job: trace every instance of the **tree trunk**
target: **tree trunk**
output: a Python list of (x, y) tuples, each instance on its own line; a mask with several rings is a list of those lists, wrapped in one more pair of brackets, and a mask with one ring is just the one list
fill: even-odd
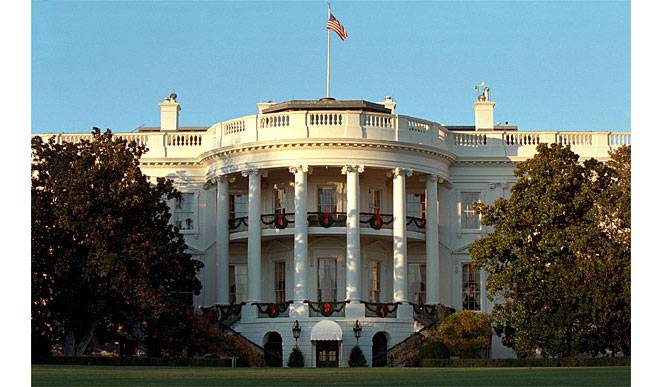
[(87, 327), (83, 333), (78, 337), (78, 341), (77, 343), (75, 331), (71, 330), (66, 331), (64, 341), (64, 356), (83, 356), (90, 342), (93, 337), (97, 322), (95, 321)]

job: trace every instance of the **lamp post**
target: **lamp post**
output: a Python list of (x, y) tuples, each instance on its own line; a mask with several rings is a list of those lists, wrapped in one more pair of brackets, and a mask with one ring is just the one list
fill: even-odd
[(298, 346), (298, 340), (300, 336), (301, 332), (301, 328), (298, 320), (295, 320), (295, 322), (292, 328), (293, 338), (294, 336), (296, 343), (297, 348)]
[(362, 328), (360, 322), (359, 324), (359, 320), (356, 320), (355, 325), (354, 323), (353, 329), (354, 335), (357, 341), (357, 345), (362, 332)]

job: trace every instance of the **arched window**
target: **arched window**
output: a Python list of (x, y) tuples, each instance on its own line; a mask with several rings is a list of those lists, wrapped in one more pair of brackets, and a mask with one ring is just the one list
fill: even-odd
[(388, 338), (386, 332), (378, 332), (373, 336), (372, 343), (373, 341), (372, 350), (372, 367), (385, 367), (387, 364), (387, 356)]
[(282, 342), (282, 337), (276, 332), (270, 332), (265, 335), (264, 344), (264, 358), (267, 366), (272, 367), (283, 367)]

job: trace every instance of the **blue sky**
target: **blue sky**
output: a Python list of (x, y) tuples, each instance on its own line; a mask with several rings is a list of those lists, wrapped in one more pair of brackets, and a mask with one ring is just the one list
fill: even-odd
[[(94, 126), (128, 132), (142, 125), (159, 126), (158, 102), (174, 89), (182, 105), (181, 124), (188, 126), (205, 125), (256, 112), (255, 102), (268, 100), (317, 99), (325, 95), (326, 57), (326, 1), (274, 2), (128, 2), (32, 1), (32, 133), (68, 131), (85, 132)], [(332, 35), (331, 95), (337, 99), (363, 99), (380, 102), (388, 94), (398, 102), (397, 112), (453, 125), (473, 125), (474, 84), (485, 80), (496, 103), (495, 120), (518, 124), (521, 130), (630, 130), (630, 2), (403, 2), (332, 2), (332, 11), (349, 32), (349, 39), (342, 42)]]

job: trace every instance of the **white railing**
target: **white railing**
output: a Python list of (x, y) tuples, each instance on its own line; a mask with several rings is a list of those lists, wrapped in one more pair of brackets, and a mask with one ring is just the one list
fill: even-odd
[(195, 147), (202, 146), (203, 134), (180, 133), (182, 134), (167, 134), (166, 139), (166, 146), (175, 147)]
[(273, 115), (265, 115), (260, 117), (259, 124), (259, 128), (285, 127), (290, 126), (290, 118), (289, 114), (277, 114)]
[(503, 143), (506, 145), (515, 145), (519, 146), (528, 145), (538, 145), (540, 142), (540, 134), (536, 133), (516, 132), (507, 132), (503, 134)]
[(139, 145), (147, 146), (149, 136), (145, 134), (141, 134), (138, 133), (134, 134), (114, 134), (113, 137), (116, 137), (125, 140), (129, 142), (134, 141)]
[(593, 133), (557, 133), (556, 139), (556, 143), (563, 145), (591, 145), (592, 141)]
[(482, 146), (487, 144), (487, 137), (485, 134), (471, 133), (457, 133), (457, 131), (454, 135), (454, 144), (457, 146), (466, 146), (475, 147)]
[(408, 123), (408, 130), (411, 131), (423, 133), (427, 132), (429, 130), (430, 126), (428, 123), (421, 121), (409, 118), (407, 119)]
[(393, 121), (393, 116), (389, 115), (375, 114), (369, 114), (367, 113), (363, 115), (363, 120), (362, 125), (364, 126), (386, 128), (394, 128)]
[(611, 133), (608, 138), (608, 142), (609, 146), (616, 147), (626, 145), (631, 145), (631, 134), (629, 133)]
[(243, 120), (234, 120), (224, 123), (223, 124), (223, 130), (226, 135), (235, 133), (244, 132), (245, 130), (245, 121)]
[(343, 113), (326, 113), (309, 112), (308, 119), (308, 125), (315, 126), (338, 126), (342, 125), (343, 121)]

